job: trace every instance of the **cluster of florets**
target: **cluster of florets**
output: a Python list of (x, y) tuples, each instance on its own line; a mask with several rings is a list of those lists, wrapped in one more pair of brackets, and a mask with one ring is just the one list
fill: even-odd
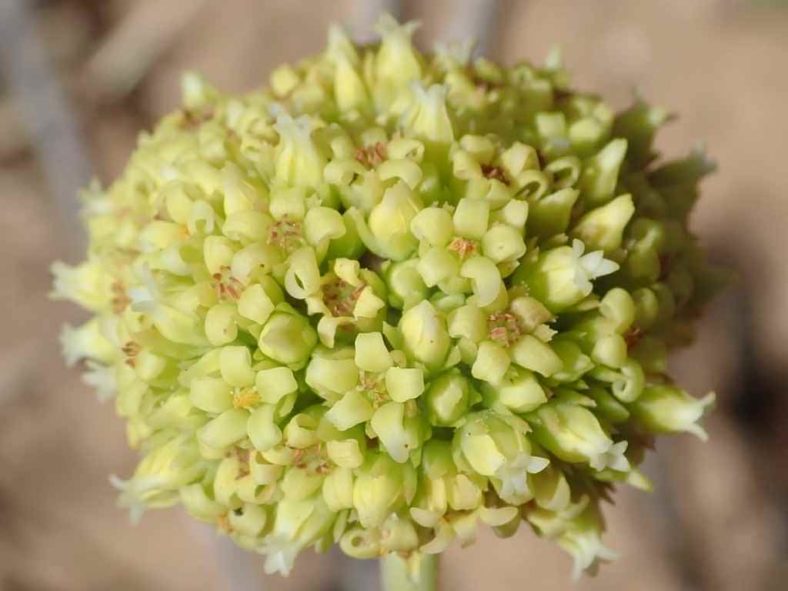
[(646, 489), (649, 482), (637, 469), (655, 434), (687, 431), (704, 436), (697, 422), (711, 398), (693, 399), (666, 376), (666, 349), (688, 337), (688, 325), (711, 290), (712, 277), (686, 224), (708, 163), (700, 152), (665, 164), (656, 163), (651, 140), (667, 114), (642, 102), (617, 115), (597, 97), (571, 90), (557, 59), (540, 68), (524, 63), (506, 69), (457, 47), (424, 56), (411, 45), (412, 26), (382, 20), (380, 44), (358, 47), (333, 28), (323, 54), (272, 73), (269, 88), (239, 97), (222, 95), (193, 74), (184, 78), (184, 105), (142, 138), (123, 175), (109, 189), (86, 192), (89, 257), (78, 266), (55, 265), (55, 295), (76, 301), (94, 314), (87, 323), (62, 334), (66, 358), (86, 365), (85, 380), (105, 396), (115, 395), (118, 413), (128, 421), (128, 439), (144, 456), (132, 477), (115, 481), (131, 511), (181, 504), (196, 519), (213, 523), (241, 546), (267, 555), (267, 569), (288, 572), (298, 551), (334, 545), (359, 558), (441, 552), (454, 541), (470, 543), (479, 521), (508, 537), (523, 521), (573, 554), (579, 571), (612, 556), (602, 544), (600, 504), (618, 481)]

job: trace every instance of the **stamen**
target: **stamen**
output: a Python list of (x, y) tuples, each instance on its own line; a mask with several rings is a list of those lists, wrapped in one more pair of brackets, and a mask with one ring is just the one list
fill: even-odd
[(356, 303), (361, 293), (366, 286), (363, 284), (355, 287), (339, 278), (334, 278), (322, 286), (323, 301), (331, 313), (333, 317), (346, 317), (352, 315)]
[(376, 144), (358, 148), (355, 153), (355, 159), (367, 168), (375, 167), (381, 164), (387, 157), (386, 148), (385, 144), (381, 142), (374, 143)]
[(448, 248), (458, 254), (461, 260), (465, 259), (477, 250), (477, 245), (475, 241), (464, 238), (456, 237), (451, 242)]
[(261, 401), (260, 395), (252, 388), (245, 388), (234, 393), (232, 400), (233, 407), (237, 409), (247, 409), (256, 405)]
[(213, 274), (212, 277), (216, 294), (219, 299), (228, 299), (235, 300), (239, 299), (244, 286), (237, 278), (230, 276), (230, 267), (224, 265), (219, 272)]
[(289, 253), (303, 243), (301, 222), (284, 217), (274, 223), (270, 230), (267, 242), (280, 248)]
[(489, 164), (481, 164), (481, 170), (484, 177), (490, 179), (495, 179), (499, 181), (504, 184), (509, 185), (509, 180), (506, 175), (504, 170), (501, 167)]
[(115, 314), (120, 314), (127, 308), (131, 301), (126, 292), (123, 283), (117, 280), (112, 283), (111, 288), (113, 295), (111, 301), (112, 309)]
[(523, 328), (519, 319), (516, 315), (510, 312), (497, 312), (492, 314), (487, 318), (490, 326), (489, 333), (489, 338), (494, 341), (504, 346), (510, 346), (515, 343), (524, 332)]
[(137, 343), (133, 341), (129, 341), (121, 347), (121, 351), (123, 352), (126, 357), (125, 361), (126, 365), (133, 368), (136, 364), (136, 358), (141, 350), (141, 346)]

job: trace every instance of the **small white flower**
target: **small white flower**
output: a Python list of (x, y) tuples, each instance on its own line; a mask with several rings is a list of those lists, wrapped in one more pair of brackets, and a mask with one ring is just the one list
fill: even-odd
[(82, 378), (83, 383), (94, 388), (98, 397), (99, 401), (103, 402), (114, 397), (117, 390), (117, 381), (114, 367), (105, 365), (91, 361), (87, 361), (87, 369)]
[(531, 456), (524, 452), (519, 454), (512, 460), (504, 464), (496, 471), (495, 476), (501, 480), (502, 484), (500, 494), (504, 499), (522, 497), (530, 494), (530, 490), (527, 481), (527, 477), (529, 473), (537, 473), (545, 469), (550, 464), (548, 459), (536, 456)]
[(592, 289), (591, 281), (597, 278), (613, 273), (619, 269), (619, 265), (615, 262), (604, 258), (604, 253), (600, 250), (584, 254), (585, 246), (582, 241), (575, 239), (572, 244), (572, 249), (575, 259), (575, 283), (578, 289), (585, 293), (590, 293)]
[(598, 455), (590, 461), (591, 467), (596, 470), (601, 470), (608, 468), (617, 471), (627, 471), (631, 468), (629, 462), (624, 454), (628, 445), (628, 441), (621, 441), (611, 445), (605, 452)]
[(140, 285), (128, 289), (128, 295), (131, 300), (131, 306), (134, 311), (148, 312), (152, 311), (161, 300), (161, 295), (149, 266), (145, 263), (139, 271)]
[(287, 536), (281, 535), (272, 535), (267, 537), (261, 552), (266, 555), (264, 569), (267, 574), (272, 574), (277, 573), (287, 576), (291, 571), (296, 557), (299, 552), (298, 546), (291, 541)]

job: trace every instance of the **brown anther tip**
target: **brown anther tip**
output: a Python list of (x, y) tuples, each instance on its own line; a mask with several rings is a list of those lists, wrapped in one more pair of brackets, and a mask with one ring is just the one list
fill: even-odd
[(510, 184), (505, 172), (501, 167), (489, 164), (482, 164), (481, 169), (482, 173), (485, 178), (497, 180), (506, 185)]

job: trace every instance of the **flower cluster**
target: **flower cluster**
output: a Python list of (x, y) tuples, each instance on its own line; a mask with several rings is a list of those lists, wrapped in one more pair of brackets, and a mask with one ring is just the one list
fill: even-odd
[(222, 95), (194, 74), (185, 76), (183, 106), (142, 137), (123, 175), (105, 191), (95, 187), (84, 195), (90, 246), (86, 261), (73, 267), (56, 263), (54, 295), (75, 301), (94, 314), (86, 324), (62, 332), (67, 362), (84, 361), (85, 379), (103, 396), (115, 396), (118, 413), (127, 420), (129, 441), (144, 456), (131, 478), (114, 481), (131, 512), (177, 504), (232, 537), (241, 546), (267, 555), (266, 570), (287, 573), (300, 550), (338, 545), (354, 558), (441, 552), (456, 540), (467, 545), (480, 522), (509, 537), (524, 522), (571, 553), (579, 572), (613, 556), (599, 539), (604, 527), (599, 506), (617, 482), (649, 488), (638, 467), (655, 434), (688, 432), (705, 437), (698, 421), (713, 398), (693, 399), (666, 376), (666, 350), (688, 339), (688, 327), (718, 282), (686, 226), (700, 178), (712, 168), (701, 153), (659, 164), (651, 140), (667, 114), (642, 102), (617, 115), (596, 96), (573, 91), (556, 59), (539, 68), (524, 62), (508, 69), (456, 49), (423, 55), (410, 43), (414, 27), (382, 19), (380, 44), (357, 47), (336, 27), (323, 54), (273, 72), (268, 88), (240, 97)]

